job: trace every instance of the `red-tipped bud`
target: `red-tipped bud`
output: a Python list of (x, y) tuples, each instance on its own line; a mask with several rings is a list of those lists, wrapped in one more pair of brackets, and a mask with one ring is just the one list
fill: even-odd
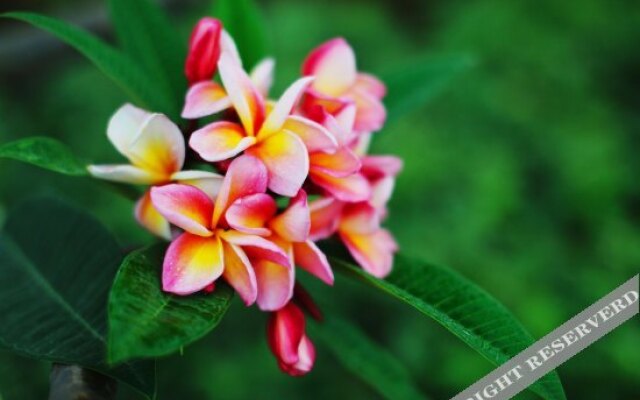
[(301, 376), (311, 371), (315, 360), (315, 349), (313, 344), (306, 335), (305, 328), (305, 320), (303, 312), (296, 306), (292, 303), (288, 303), (285, 307), (271, 314), (268, 324), (267, 329), (268, 342), (272, 352), (276, 356), (280, 369), (291, 376)]
[(185, 67), (185, 73), (190, 84), (191, 85), (201, 81), (213, 79), (212, 78), (216, 71), (217, 63), (221, 52), (220, 39), (222, 31), (222, 24), (218, 19), (207, 17), (200, 20), (195, 27), (192, 32), (189, 43), (189, 52), (187, 56)]

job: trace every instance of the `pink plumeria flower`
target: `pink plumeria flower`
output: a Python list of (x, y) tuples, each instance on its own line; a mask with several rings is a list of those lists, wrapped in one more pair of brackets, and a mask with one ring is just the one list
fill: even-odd
[(362, 160), (362, 167), (359, 173), (368, 181), (372, 191), (372, 195), (368, 201), (353, 203), (346, 203), (332, 197), (321, 198), (310, 205), (311, 225), (309, 238), (314, 241), (327, 238), (336, 232), (352, 256), (361, 267), (376, 277), (385, 277), (391, 270), (393, 263), (393, 254), (397, 251), (398, 247), (391, 234), (380, 226), (381, 221), (386, 217), (387, 213), (386, 205), (391, 196), (395, 182), (395, 178), (402, 168), (402, 160), (392, 156), (365, 156)]
[[(329, 285), (333, 285), (334, 279), (333, 272), (326, 256), (309, 237), (311, 222), (307, 196), (303, 189), (290, 200), (288, 207), (276, 216), (276, 202), (270, 197), (261, 204), (249, 197), (243, 202), (237, 202), (226, 211), (226, 219), (229, 225), (240, 232), (263, 236), (275, 243), (288, 254), (293, 264), (305, 270)], [(249, 218), (248, 214), (260, 213), (261, 218)], [(292, 283), (295, 279), (292, 269), (289, 279)]]
[(387, 92), (384, 84), (372, 75), (357, 71), (355, 56), (353, 50), (343, 38), (336, 38), (326, 42), (311, 52), (303, 64), (302, 72), (303, 76), (312, 76), (316, 78), (307, 93), (303, 102), (303, 107), (308, 114), (316, 113), (319, 107), (332, 114), (339, 112), (347, 105), (354, 104), (357, 110), (355, 121), (355, 131), (360, 132), (371, 132), (379, 130), (382, 126), (386, 118), (386, 110), (381, 100)]
[[(100, 165), (92, 165), (87, 168), (93, 177), (119, 182), (146, 185), (159, 185), (174, 181), (201, 187), (213, 196), (222, 182), (222, 176), (211, 172), (190, 170), (181, 172), (185, 157), (185, 145), (183, 136), (179, 128), (164, 115), (145, 111), (130, 104), (125, 104), (110, 119), (107, 130), (107, 136), (117, 150), (129, 160), (130, 164)], [(135, 209), (135, 214), (140, 224), (158, 236), (170, 239), (171, 235), (169, 223), (152, 207), (148, 190), (137, 203)]]
[(288, 206), (285, 211), (269, 221), (268, 225), (271, 229), (272, 233), (271, 238), (290, 254), (294, 264), (313, 275), (328, 285), (333, 285), (334, 281), (334, 277), (333, 272), (326, 256), (309, 237), (311, 225), (310, 211), (306, 193), (301, 189), (296, 196), (291, 199)]
[(255, 234), (244, 233), (253, 229), (256, 220), (261, 221), (268, 217), (274, 208), (273, 199), (265, 193), (267, 188), (267, 170), (259, 160), (251, 156), (241, 156), (231, 162), (214, 203), (204, 192), (192, 186), (173, 184), (152, 188), (151, 200), (158, 211), (170, 222), (185, 231), (170, 244), (164, 260), (162, 283), (165, 291), (181, 295), (186, 295), (202, 290), (222, 276), (238, 293), (247, 306), (256, 302), (262, 310), (275, 310), (285, 305), (293, 293), (293, 266), (288, 254), (273, 242)]
[(311, 220), (311, 226), (309, 236), (311, 240), (318, 240), (327, 238), (336, 232), (355, 260), (364, 270), (377, 277), (382, 278), (389, 274), (393, 265), (393, 254), (398, 250), (398, 246), (389, 232), (380, 226), (380, 222), (387, 216), (387, 210), (386, 205), (390, 198), (393, 191), (396, 176), (402, 168), (402, 160), (392, 156), (365, 156), (362, 160), (362, 167), (359, 173), (367, 180), (371, 189), (371, 196), (368, 201), (353, 203), (346, 203), (332, 197), (322, 198), (310, 204)]
[(334, 198), (322, 198), (311, 204), (311, 230), (310, 237), (314, 240), (325, 239), (336, 232), (354, 259), (366, 271), (377, 278), (383, 278), (389, 274), (392, 268), (394, 253), (399, 249), (390, 232), (380, 226), (380, 213), (374, 206), (367, 202), (353, 203), (344, 203)]
[(356, 152), (350, 147), (354, 140), (355, 106), (349, 105), (334, 116), (325, 112), (320, 116), (322, 123), (333, 136), (338, 144), (338, 149), (331, 153), (320, 151), (310, 152), (310, 171), (309, 176), (311, 181), (334, 197), (345, 202), (355, 202), (366, 201), (371, 197), (372, 191), (368, 181), (360, 172), (362, 163)]
[(269, 174), (268, 186), (271, 191), (284, 196), (292, 197), (297, 194), (306, 178), (309, 170), (309, 159), (308, 152), (320, 149), (329, 151), (337, 146), (334, 137), (323, 127), (317, 123), (299, 116), (291, 115), (293, 109), (303, 91), (314, 78), (302, 78), (292, 84), (272, 107), (267, 107), (264, 98), (241, 67), (223, 53), (219, 62), (219, 71), (223, 84), (241, 122), (219, 121), (212, 123), (193, 133), (188, 144), (204, 159), (213, 163), (229, 159), (244, 151), (261, 160), (265, 165)]
[(267, 327), (267, 334), (269, 346), (271, 350), (278, 360), (278, 364), (282, 371), (293, 376), (300, 376), (310, 372), (313, 367), (315, 360), (315, 348), (313, 344), (306, 334), (305, 327), (305, 318), (303, 313), (294, 303), (289, 303), (284, 307), (271, 314)]

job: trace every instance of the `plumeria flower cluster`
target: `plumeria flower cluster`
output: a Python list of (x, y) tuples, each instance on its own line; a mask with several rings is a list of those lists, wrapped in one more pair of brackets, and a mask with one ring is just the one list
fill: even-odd
[[(367, 155), (370, 136), (383, 126), (386, 115), (382, 101), (386, 87), (375, 77), (358, 71), (353, 50), (343, 38), (328, 41), (312, 51), (302, 65), (302, 77), (292, 83), (276, 101), (268, 97), (273, 78), (274, 61), (266, 58), (247, 73), (232, 38), (217, 19), (204, 18), (197, 24), (191, 36), (185, 70), (189, 86), (182, 115), (198, 128), (182, 130), (162, 114), (151, 113), (127, 104), (118, 110), (108, 124), (107, 137), (130, 164), (89, 166), (94, 177), (149, 187), (135, 205), (135, 216), (140, 224), (154, 234), (170, 241), (163, 264), (162, 290), (180, 296), (213, 289), (219, 278), (230, 284), (247, 306), (254, 304), (271, 314), (267, 329), (269, 345), (283, 371), (294, 376), (308, 373), (314, 364), (315, 349), (306, 333), (303, 309), (309, 309), (309, 297), (294, 295), (296, 268), (305, 270), (330, 286), (335, 282), (331, 266), (316, 242), (335, 236), (341, 240), (357, 263), (368, 273), (383, 278), (391, 271), (396, 244), (389, 232), (380, 226), (402, 161), (394, 157)], [(185, 163), (202, 167), (185, 169)]]

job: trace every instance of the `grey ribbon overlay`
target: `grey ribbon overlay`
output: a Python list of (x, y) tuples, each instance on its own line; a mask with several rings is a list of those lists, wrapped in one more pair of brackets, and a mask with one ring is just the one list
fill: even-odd
[(560, 365), (635, 315), (639, 313), (639, 274), (631, 279), (517, 355), (450, 400), (501, 400), (510, 399), (552, 370)]

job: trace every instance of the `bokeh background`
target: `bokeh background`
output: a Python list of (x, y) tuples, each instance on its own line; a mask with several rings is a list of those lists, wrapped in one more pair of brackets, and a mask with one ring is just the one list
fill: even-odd
[[(270, 32), (269, 43), (278, 63), (275, 94), (296, 77), (305, 54), (326, 38), (342, 35), (355, 47), (361, 69), (379, 73), (429, 54), (470, 54), (476, 63), (435, 100), (377, 134), (373, 152), (398, 154), (407, 165), (398, 181), (388, 225), (399, 240), (403, 252), (452, 267), (484, 288), (509, 307), (536, 339), (543, 336), (640, 270), (640, 7), (637, 1), (583, 0), (579, 2), (547, 0), (511, 1), (326, 0), (321, 2), (274, 0), (259, 2)], [(0, 19), (0, 142), (35, 135), (57, 136), (90, 161), (117, 161), (117, 156), (104, 135), (109, 115), (125, 100), (124, 94), (83, 58), (57, 40), (28, 26)], [(264, 341), (265, 316), (236, 302), (218, 329), (206, 339), (159, 363), (159, 399), (376, 399), (380, 396), (345, 370), (329, 352), (321, 347), (314, 372), (302, 379), (281, 375)], [(441, 327), (417, 312), (360, 285), (340, 278), (332, 290), (313, 284), (311, 289), (330, 312), (339, 312), (357, 322), (369, 335), (407, 365), (420, 388), (433, 399), (448, 399), (494, 368)], [(637, 317), (558, 369), (569, 399), (640, 399), (640, 326)], [(131, 224), (131, 203), (87, 179), (68, 178), (14, 162), (0, 161), (0, 222), (8, 209), (26, 197), (43, 193), (68, 198), (95, 213), (126, 245), (147, 243), (151, 238)], [(78, 23), (112, 39), (105, 2), (82, 0), (2, 0), (0, 11), (31, 9)], [(46, 398), (49, 365), (0, 353), (0, 397), (4, 400)], [(164, 1), (186, 41), (192, 23), (211, 10), (210, 1)], [(135, 399), (137, 395), (122, 387), (120, 398)], [(518, 399), (535, 398), (524, 392)]]

